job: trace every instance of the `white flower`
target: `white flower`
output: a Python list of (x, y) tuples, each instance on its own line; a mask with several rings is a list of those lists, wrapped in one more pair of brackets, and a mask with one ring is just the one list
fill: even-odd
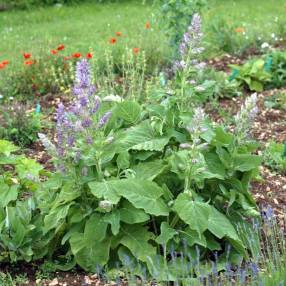
[(105, 102), (122, 102), (123, 100), (123, 98), (117, 95), (109, 95), (103, 98), (104, 103)]
[(4, 98), (2, 97), (4, 96), (0, 94), (0, 99)]
[(205, 91), (205, 88), (202, 86), (199, 86), (195, 87), (195, 89), (197, 92), (201, 92)]
[(271, 37), (274, 38), (276, 37), (274, 32), (273, 34), (272, 32)]
[(265, 49), (270, 47), (270, 45), (266, 42), (264, 42), (261, 46), (262, 49)]
[(9, 100), (13, 101), (11, 100), (15, 99), (11, 96), (10, 98), (9, 96)]

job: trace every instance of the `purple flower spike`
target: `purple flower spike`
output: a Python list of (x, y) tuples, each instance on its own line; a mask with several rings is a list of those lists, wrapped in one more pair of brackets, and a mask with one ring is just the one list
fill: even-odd
[(112, 113), (113, 112), (109, 111), (105, 113), (100, 120), (98, 124), (98, 128), (102, 128), (108, 121), (110, 118), (112, 114)]

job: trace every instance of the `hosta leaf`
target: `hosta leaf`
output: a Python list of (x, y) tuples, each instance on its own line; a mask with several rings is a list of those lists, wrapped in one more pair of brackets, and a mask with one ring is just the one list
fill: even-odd
[(137, 102), (131, 101), (126, 101), (119, 103), (116, 107), (115, 111), (115, 115), (116, 115), (120, 118), (126, 121), (127, 123), (132, 124), (136, 123), (140, 118), (141, 114), (141, 107)]
[(122, 205), (122, 206), (119, 211), (120, 211), (120, 220), (128, 224), (132, 224), (141, 223), (149, 220), (150, 219), (149, 215), (145, 213), (142, 209), (138, 209), (133, 206), (132, 204), (125, 200)]
[(155, 160), (157, 161), (145, 162), (141, 163), (132, 168), (134, 170), (136, 174), (136, 178), (138, 178), (144, 180), (148, 180), (152, 181), (153, 180), (164, 171), (167, 167), (166, 163), (165, 165), (163, 161), (164, 160)]
[(132, 253), (134, 256), (140, 260), (145, 262), (147, 260), (147, 256), (152, 256), (156, 254), (156, 248), (151, 245), (148, 241), (152, 238), (152, 233), (148, 232), (145, 227), (138, 225), (131, 225), (127, 226), (127, 225), (122, 228), (122, 230), (123, 236), (121, 240), (121, 244), (128, 248)]
[(160, 235), (156, 238), (156, 242), (159, 244), (166, 245), (170, 239), (171, 240), (177, 233), (177, 231), (169, 226), (167, 222), (162, 222), (161, 224), (160, 231), (161, 231)]
[(191, 197), (188, 194), (182, 193), (176, 198), (174, 206), (174, 209), (182, 220), (189, 225), (190, 228), (197, 231), (199, 235), (203, 233), (208, 227), (208, 220), (211, 213), (211, 207), (210, 205), (206, 203), (193, 201)]
[(108, 200), (114, 204), (116, 204), (119, 202), (120, 198), (115, 189), (113, 184), (110, 181), (106, 182), (92, 182), (88, 183), (88, 185), (92, 194), (96, 197), (100, 199), (105, 198), (103, 199)]

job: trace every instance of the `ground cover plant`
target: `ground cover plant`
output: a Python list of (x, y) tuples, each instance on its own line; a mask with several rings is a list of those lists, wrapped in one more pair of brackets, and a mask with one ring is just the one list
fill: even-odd
[[(92, 32), (83, 41), (59, 40), (54, 36), (47, 47), (21, 50), (15, 62), (6, 56), (0, 62), (1, 81), (0, 176), (1, 183), (0, 228), (0, 262), (4, 269), (0, 276), (0, 283), (9, 285), (29, 283), (57, 285), (62, 274), (52, 274), (59, 271), (73, 271), (71, 285), (81, 285), (83, 281), (77, 280), (83, 277), (85, 284), (106, 283), (111, 280), (117, 283), (148, 284), (153, 279), (156, 283), (182, 285), (285, 285), (284, 201), (286, 121), (284, 103), (285, 91), (271, 89), (284, 87), (285, 50), (271, 49), (272, 42), (259, 48), (268, 52), (241, 65), (230, 66), (230, 72), (217, 71), (212, 59), (206, 59), (216, 48), (238, 54), (248, 46), (244, 32), (252, 26), (231, 24), (225, 27), (223, 17), (216, 23), (203, 22), (213, 8), (222, 9), (214, 2), (194, 1), (190, 10), (186, 1), (174, 2), (165, 0), (152, 2), (131, 2), (99, 4), (88, 3), (77, 6), (58, 5), (38, 10), (5, 12), (4, 17), (11, 16), (5, 27), (24, 13), (32, 24), (39, 17), (48, 17), (38, 29), (44, 32), (46, 23), (55, 24), (53, 18), (85, 11), (88, 19), (96, 15), (105, 16), (114, 8), (109, 28), (104, 31), (109, 36), (101, 40), (103, 45), (95, 46)], [(112, 27), (123, 16), (121, 24), (134, 23), (130, 13), (141, 17), (131, 29)], [(273, 205), (274, 210), (260, 204), (266, 201)], [(97, 23), (101, 32), (102, 23), (107, 23), (105, 18)], [(63, 34), (70, 29), (70, 25), (63, 25)], [(27, 270), (32, 264), (36, 270), (33, 274)], [(216, 42), (220, 30), (224, 38)], [(279, 31), (283, 34), (283, 25), (279, 22)], [(19, 277), (17, 268), (26, 274)], [(9, 275), (12, 265), (17, 267)]]

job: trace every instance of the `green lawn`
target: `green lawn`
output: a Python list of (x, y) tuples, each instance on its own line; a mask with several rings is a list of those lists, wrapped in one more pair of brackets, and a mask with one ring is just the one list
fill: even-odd
[[(154, 23), (154, 15), (152, 14), (153, 6), (146, 4), (142, 4), (142, 1), (121, 1), (120, 3), (106, 4), (84, 4), (76, 6), (64, 7), (51, 7), (39, 10), (6, 12), (0, 14), (0, 37), (1, 41), (0, 50), (0, 60), (7, 59), (17, 64), (21, 59), (23, 52), (30, 52), (35, 55), (44, 51), (48, 52), (62, 43), (66, 45), (65, 54), (70, 54), (76, 52), (87, 53), (89, 48), (93, 48), (95, 56), (101, 57), (106, 46), (110, 46), (109, 41), (110, 37), (115, 37), (115, 32), (121, 32), (122, 36), (117, 38), (117, 43), (111, 47), (120, 50), (127, 45), (131, 48), (136, 47), (146, 50), (149, 55), (161, 55), (164, 51), (163, 40)], [(145, 29), (145, 23), (149, 21), (151, 24), (151, 29)]]
[[(142, 0), (131, 1), (121, 1), (111, 4), (82, 4), (77, 6), (61, 7), (51, 7), (43, 9), (28, 11), (12, 11), (0, 13), (0, 61), (6, 59), (10, 60), (12, 65), (22, 63), (22, 52), (28, 52), (37, 55), (43, 52), (48, 52), (62, 42), (66, 47), (65, 53), (70, 54), (78, 51), (84, 53), (90, 48), (94, 49), (95, 56), (102, 57), (104, 51), (109, 44), (109, 39), (118, 31), (122, 32), (122, 36), (112, 48), (121, 49), (127, 45), (131, 47), (139, 47), (145, 50), (152, 61), (163, 61), (168, 55), (168, 46), (156, 20), (154, 8), (151, 4), (142, 4)], [(285, 0), (240, 0), (236, 1), (226, 0), (210, 0), (203, 14), (204, 22), (204, 29), (206, 33), (206, 41), (210, 42), (212, 35), (209, 28), (217, 17), (221, 17), (234, 26), (246, 27), (245, 41), (251, 41), (255, 36), (266, 40), (270, 39), (272, 34), (284, 28), (281, 23), (285, 22), (286, 5)], [(210, 44), (209, 47), (211, 54), (219, 52), (214, 45)], [(145, 30), (146, 21), (151, 21), (151, 29)]]

